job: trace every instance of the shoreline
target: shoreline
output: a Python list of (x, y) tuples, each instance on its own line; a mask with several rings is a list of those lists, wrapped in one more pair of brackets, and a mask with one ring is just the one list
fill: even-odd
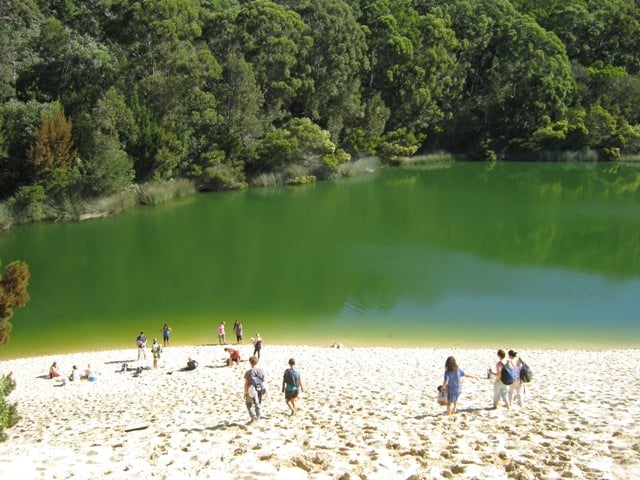
[[(318, 348), (325, 348), (335, 344), (348, 348), (381, 348), (404, 349), (441, 349), (494, 350), (494, 346), (502, 343), (498, 340), (490, 342), (486, 341), (472, 341), (466, 342), (446, 340), (417, 341), (403, 340), (397, 338), (384, 342), (379, 338), (374, 338), (367, 340), (355, 340), (351, 337), (344, 338), (338, 334), (334, 340), (326, 339), (313, 341), (308, 338), (297, 339), (274, 339), (267, 335), (268, 345), (276, 347), (303, 346)], [(2, 352), (8, 350), (0, 345), (0, 362), (38, 357), (46, 357), (79, 354), (100, 353), (112, 351), (123, 351), (130, 350), (135, 351), (135, 347), (129, 347), (135, 342), (108, 342), (103, 345), (86, 348), (64, 348), (56, 349), (54, 344), (46, 350), (11, 352), (6, 358)], [(613, 343), (600, 343), (583, 341), (570, 343), (559, 341), (554, 343), (548, 342), (519, 342), (518, 348), (523, 349), (545, 351), (553, 350), (562, 351), (581, 351), (640, 350), (640, 345), (633, 341), (628, 344)], [(216, 339), (211, 338), (209, 342), (198, 340), (174, 343), (170, 345), (177, 348), (224, 347), (250, 346), (250, 341), (247, 337), (241, 345), (231, 341), (224, 345), (216, 344)], [(148, 337), (150, 343), (153, 337)], [(161, 341), (161, 335), (157, 339)]]
[[(524, 407), (491, 410), (492, 380), (464, 378), (458, 414), (445, 416), (443, 407), (436, 404), (436, 386), (441, 383), (445, 358), (453, 354), (467, 374), (486, 375), (486, 369), (495, 363), (495, 349), (477, 348), (320, 347), (300, 345), (264, 345), (259, 366), (266, 372), (268, 393), (263, 405), (263, 419), (250, 426), (242, 397), (243, 376), (253, 347), (243, 344), (240, 366), (224, 367), (222, 345), (167, 346), (157, 370), (146, 369), (141, 377), (119, 371), (124, 360), (136, 364), (136, 348), (32, 357), (0, 361), (0, 375), (12, 371), (17, 385), (8, 400), (18, 403), (19, 423), (5, 431), (8, 440), (0, 444), (0, 476), (8, 478), (214, 478), (218, 479), (253, 478), (314, 479), (337, 478), (397, 479), (417, 478), (590, 478), (626, 479), (640, 476), (640, 442), (637, 437), (640, 420), (640, 384), (634, 381), (640, 361), (639, 349), (608, 349), (594, 350), (523, 349), (519, 354), (533, 370), (533, 382), (526, 386)], [(289, 357), (295, 357), (306, 388), (298, 400), (299, 414), (290, 418), (279, 385)], [(55, 359), (65, 375), (76, 362), (82, 371), (89, 362), (98, 373), (98, 382), (81, 381), (56, 388), (57, 381), (41, 378)], [(181, 371), (190, 355), (200, 362), (195, 371)], [(152, 365), (148, 349), (145, 366)]]

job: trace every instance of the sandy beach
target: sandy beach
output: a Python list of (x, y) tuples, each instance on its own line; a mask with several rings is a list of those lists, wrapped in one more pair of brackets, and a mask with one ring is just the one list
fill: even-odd
[[(269, 393), (263, 402), (263, 419), (251, 425), (242, 399), (243, 376), (253, 347), (240, 345), (242, 360), (239, 366), (223, 367), (226, 355), (221, 346), (165, 347), (158, 369), (146, 369), (140, 377), (120, 371), (123, 361), (136, 366), (136, 349), (28, 358), (0, 362), (0, 374), (12, 372), (18, 385), (9, 398), (17, 403), (21, 419), (14, 427), (5, 430), (8, 439), (0, 445), (0, 479), (186, 479), (190, 478), (233, 479), (420, 479), (443, 478), (470, 479), (552, 479), (557, 478), (612, 479), (640, 478), (640, 350), (535, 350), (519, 352), (534, 372), (534, 381), (526, 386), (525, 406), (491, 410), (493, 381), (486, 378), (487, 368), (495, 363), (495, 350), (482, 349), (327, 348), (298, 346), (265, 346), (259, 366), (266, 372)], [(482, 379), (464, 378), (458, 413), (448, 417), (436, 401), (436, 386), (441, 383), (446, 356), (454, 355), (462, 369)], [(305, 385), (296, 416), (290, 417), (280, 389), (288, 358), (295, 357)], [(55, 380), (43, 378), (54, 360), (67, 375), (75, 363), (83, 370), (90, 362), (98, 374), (97, 382), (70, 382), (63, 386)], [(195, 371), (181, 371), (190, 355), (200, 363)], [(147, 352), (146, 368), (152, 366), (151, 355)]]

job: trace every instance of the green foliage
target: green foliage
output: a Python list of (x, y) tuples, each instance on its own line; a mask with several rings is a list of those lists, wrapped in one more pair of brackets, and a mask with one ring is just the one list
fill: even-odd
[(269, 166), (284, 168), (287, 164), (311, 162), (320, 163), (324, 155), (335, 153), (335, 145), (330, 139), (330, 133), (324, 130), (307, 118), (294, 118), (281, 128), (268, 133), (265, 139), (259, 147), (258, 154), (263, 163)]
[(287, 183), (291, 185), (302, 185), (306, 184), (315, 183), (317, 178), (313, 175), (304, 175), (302, 176), (296, 176), (289, 179), (288, 179)]
[(226, 158), (224, 151), (213, 151), (203, 155), (204, 166), (194, 166), (192, 176), (196, 180), (198, 190), (203, 190), (207, 191), (214, 190), (220, 190), (241, 189), (247, 186), (244, 178), (243, 163), (236, 161), (232, 161)]
[(15, 388), (15, 381), (10, 373), (0, 377), (0, 441), (6, 440), (6, 437), (4, 433), (4, 429), (15, 425), (19, 419), (17, 412), (17, 404), (7, 402), (7, 397)]
[(0, 346), (5, 345), (8, 341), (10, 332), (12, 327), (10, 320), (13, 315), (13, 309), (25, 306), (30, 299), (27, 289), (29, 284), (30, 274), (28, 266), (24, 261), (14, 261), (8, 264), (4, 273), (0, 272)]
[(17, 192), (12, 199), (12, 206), (13, 216), (18, 223), (30, 223), (42, 221), (48, 218), (47, 207), (47, 197), (45, 189), (42, 185), (34, 185), (30, 186), (22, 186)]
[(423, 140), (418, 137), (412, 132), (405, 129), (399, 129), (386, 134), (379, 148), (379, 155), (383, 163), (395, 165), (399, 164), (403, 158), (409, 157), (417, 151)]
[(148, 182), (138, 187), (138, 200), (141, 205), (156, 205), (167, 202), (172, 199), (187, 196), (193, 194), (195, 190), (193, 183), (185, 179), (178, 180)]
[(351, 156), (345, 150), (341, 149), (336, 149), (335, 152), (327, 154), (322, 157), (322, 162), (324, 166), (328, 168), (332, 172), (337, 172), (341, 164), (349, 162), (351, 160)]
[[(253, 183), (275, 183), (311, 174), (319, 179), (349, 171), (347, 154), (354, 158), (379, 154), (385, 163), (396, 163), (416, 152), (447, 151), (488, 160), (517, 158), (546, 151), (561, 159), (561, 152), (596, 152), (602, 160), (640, 153), (640, 54), (636, 46), (640, 30), (640, 5), (622, 0), (568, 0), (563, 2), (523, 0), (335, 0), (221, 1), (177, 0), (7, 1), (0, 4), (0, 200), (12, 199), (17, 221), (99, 214), (85, 211), (104, 195), (115, 211), (129, 203), (130, 194), (113, 201), (132, 184), (189, 177), (203, 190), (245, 187), (247, 175)], [(299, 176), (287, 171), (293, 165), (302, 167)]]

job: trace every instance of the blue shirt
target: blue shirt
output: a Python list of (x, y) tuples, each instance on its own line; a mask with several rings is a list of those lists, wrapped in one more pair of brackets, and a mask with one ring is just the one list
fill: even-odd
[(462, 369), (458, 368), (457, 370), (453, 371), (446, 370), (444, 374), (444, 380), (447, 381), (448, 386), (447, 388), (449, 393), (454, 393), (459, 394), (461, 389), (460, 378), (465, 375)]

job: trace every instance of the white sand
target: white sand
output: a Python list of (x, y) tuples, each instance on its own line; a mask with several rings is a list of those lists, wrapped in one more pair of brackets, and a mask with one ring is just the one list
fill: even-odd
[[(229, 479), (279, 478), (286, 479), (420, 479), (443, 478), (472, 479), (533, 478), (640, 479), (640, 350), (574, 351), (541, 350), (520, 352), (533, 370), (535, 380), (526, 387), (526, 405), (522, 408), (491, 410), (492, 380), (464, 379), (458, 414), (447, 417), (435, 401), (436, 386), (441, 383), (445, 358), (452, 353), (466, 372), (486, 377), (486, 369), (494, 363), (494, 350), (447, 350), (374, 348), (264, 347), (260, 367), (265, 370), (270, 393), (263, 403), (263, 420), (250, 426), (242, 397), (243, 376), (251, 346), (241, 346), (243, 361), (239, 367), (221, 367), (225, 355), (220, 346), (166, 348), (158, 370), (146, 370), (140, 379), (119, 371), (122, 361), (135, 359), (135, 349), (23, 359), (0, 362), (0, 375), (12, 371), (18, 384), (10, 399), (17, 402), (22, 419), (6, 432), (8, 440), (0, 445), (0, 479), (147, 479), (177, 479), (196, 478)], [(296, 357), (307, 390), (300, 396), (298, 415), (290, 418), (280, 390), (282, 375), (290, 356)], [(99, 380), (56, 387), (57, 381), (40, 378), (55, 359), (66, 375), (76, 363), (82, 370), (90, 362), (99, 373)], [(201, 363), (196, 371), (182, 372), (189, 355)], [(125, 432), (138, 426), (145, 429)]]

